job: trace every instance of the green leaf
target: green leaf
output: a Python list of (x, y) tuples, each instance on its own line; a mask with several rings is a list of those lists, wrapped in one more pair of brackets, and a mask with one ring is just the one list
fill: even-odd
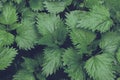
[(12, 0), (18, 4), (20, 4), (22, 1), (23, 0)]
[(114, 73), (112, 64), (113, 60), (109, 55), (110, 54), (105, 53), (103, 54), (97, 55), (92, 57), (88, 60), (87, 61), (85, 65), (85, 68), (87, 72), (90, 76), (91, 78), (92, 76), (94, 80), (114, 80), (114, 76), (115, 77), (113, 73)]
[(0, 25), (0, 31), (5, 31), (6, 30), (6, 26), (1, 24)]
[(42, 37), (41, 37), (38, 42), (38, 44), (42, 45), (46, 45), (50, 47), (58, 47), (55, 43), (55, 42), (52, 36), (50, 35), (46, 35)]
[[(118, 0), (104, 0), (104, 5), (113, 11), (115, 11), (115, 12), (120, 10), (120, 5), (119, 7), (120, 1)], [(111, 5), (112, 5), (112, 6), (111, 7)]]
[(105, 32), (109, 30), (113, 23), (112, 19), (111, 21), (109, 10), (107, 9), (103, 6), (95, 6), (90, 10), (91, 11), (85, 14), (84, 13), (84, 17), (83, 15), (78, 22), (77, 28), (78, 27), (80, 27), (85, 29), (89, 29), (93, 31), (96, 31), (97, 30), (101, 32)]
[(37, 20), (38, 21), (37, 24), (39, 25), (37, 25), (39, 33), (43, 35), (50, 34), (54, 32), (59, 26), (61, 22), (60, 18), (58, 16), (50, 14), (48, 14), (42, 13), (37, 16), (38, 17)]
[(77, 25), (78, 20), (79, 22), (80, 16), (81, 18), (83, 13), (83, 15), (87, 13), (77, 10), (73, 11), (71, 11), (71, 12), (66, 14), (66, 18), (67, 16), (66, 21), (67, 26), (71, 28), (75, 28)]
[(102, 0), (84, 0), (84, 3), (87, 8), (91, 8), (96, 5), (98, 6), (102, 4), (104, 1)]
[(25, 8), (23, 9), (22, 10), (22, 20), (28, 20), (32, 22), (33, 23), (35, 23), (35, 19), (36, 13), (33, 12), (33, 10), (32, 12), (30, 8)]
[[(22, 17), (21, 18), (22, 14), (21, 16), (22, 10), (24, 10), (26, 7), (26, 2), (27, 1), (23, 0), (22, 1), (18, 3), (18, 1), (15, 1), (12, 3), (16, 5), (13, 5), (17, 7), (16, 8), (18, 15), (18, 21), (20, 21)], [(28, 7), (27, 6), (27, 8), (28, 8)], [(29, 9), (30, 9), (30, 8), (29, 7)]]
[(28, 72), (27, 70), (22, 69), (20, 70), (13, 76), (13, 80), (36, 80), (33, 74), (33, 73)]
[(9, 31), (16, 30), (18, 27), (19, 29), (20, 24), (18, 23), (14, 23), (16, 24), (13, 24), (8, 27)]
[(56, 44), (61, 45), (63, 44), (66, 39), (67, 33), (67, 31), (63, 22), (61, 22), (59, 26), (54, 32), (52, 35), (54, 40)]
[(37, 36), (36, 31), (34, 27), (33, 22), (32, 22), (28, 20), (23, 20), (21, 24), (20, 24), (18, 29), (17, 27), (17, 34), (16, 39), (15, 39), (17, 44), (20, 49), (29, 50), (32, 48), (34, 48), (34, 45), (37, 43), (35, 43), (37, 39)]
[(116, 53), (116, 57), (118, 62), (120, 63), (120, 47)]
[(63, 44), (66, 38), (67, 31), (65, 31), (67, 30), (63, 28), (65, 27), (60, 27), (62, 28), (59, 28), (52, 33), (53, 34), (48, 34), (43, 36), (39, 39), (38, 44), (50, 46), (48, 47), (57, 47)]
[(30, 0), (29, 4), (30, 2), (30, 6), (32, 9), (33, 10), (35, 11), (42, 10), (44, 9), (43, 5), (44, 7), (43, 2), (45, 0)]
[(120, 23), (120, 11), (117, 11), (116, 14), (116, 18)]
[(63, 57), (63, 65), (66, 66), (67, 65), (66, 69), (65, 67), (65, 72), (67, 72), (69, 76), (70, 76), (72, 80), (85, 80), (85, 73), (84, 75), (82, 64), (83, 66), (82, 57), (82, 56), (78, 54), (77, 53), (74, 49), (70, 48), (69, 47), (66, 51), (65, 49), (65, 52), (62, 57)]
[(69, 48), (66, 50), (65, 51), (62, 57), (63, 57), (63, 63), (64, 67), (65, 65), (69, 66), (80, 65), (79, 61), (80, 62), (82, 58), (82, 56), (76, 53), (78, 52), (76, 51), (72, 48)]
[(0, 12), (2, 9), (3, 5), (1, 1), (0, 2)]
[(85, 73), (84, 73), (82, 68), (79, 64), (79, 66), (69, 67), (65, 69), (65, 72), (68, 73), (68, 76), (71, 77), (71, 80), (85, 80)]
[(115, 32), (109, 32), (107, 33), (106, 33), (103, 35), (99, 45), (101, 49), (103, 49), (104, 52), (110, 53), (114, 54), (114, 53), (118, 47), (120, 42), (120, 38), (118, 34)]
[(120, 80), (120, 76), (119, 78), (116, 79), (119, 80)]
[(8, 48), (4, 48), (2, 49), (1, 47), (0, 54), (0, 70), (5, 70), (9, 65), (10, 67), (10, 65), (14, 59), (15, 55), (16, 57), (17, 51), (13, 48), (12, 48), (6, 47)]
[(3, 46), (5, 46), (13, 44), (14, 40), (14, 35), (13, 35), (10, 33), (3, 30), (0, 30), (0, 47)]
[(58, 2), (60, 1), (54, 2), (49, 2), (45, 1), (44, 4), (45, 4), (45, 8), (51, 13), (57, 13), (62, 12), (65, 8), (66, 7), (65, 2)]
[(11, 4), (5, 4), (3, 8), (2, 9), (2, 14), (0, 14), (0, 23), (3, 24), (10, 25), (16, 22), (17, 21), (17, 17), (16, 8)]
[(57, 71), (62, 65), (61, 57), (62, 51), (61, 49), (58, 49), (46, 48), (44, 52), (44, 58), (42, 68), (43, 66), (42, 71), (44, 72), (41, 72), (47, 76), (51, 75)]
[(88, 52), (88, 48), (87, 50), (88, 47), (95, 38), (96, 37), (94, 33), (86, 30), (80, 29), (72, 29), (71, 33), (70, 31), (70, 36), (73, 43), (78, 50), (79, 48), (80, 54)]
[(48, 0), (50, 1), (46, 1), (44, 2), (45, 6), (45, 8), (49, 11), (47, 12), (54, 13), (58, 13), (64, 11), (65, 7), (71, 3), (73, 1), (71, 0), (52, 0), (54, 1)]
[(23, 57), (24, 61), (21, 65), (22, 67), (30, 72), (34, 72), (34, 71), (38, 64), (37, 61), (36, 61), (33, 59), (25, 57)]
[(38, 20), (37, 18), (38, 22), (38, 26), (37, 24), (38, 30), (39, 32), (42, 36), (38, 43), (44, 45), (48, 45), (46, 46), (53, 47), (58, 46), (63, 44), (66, 38), (67, 30), (66, 32), (65, 26), (62, 20), (60, 20), (60, 18), (58, 16), (50, 14), (44, 14), (42, 13), (38, 15)]

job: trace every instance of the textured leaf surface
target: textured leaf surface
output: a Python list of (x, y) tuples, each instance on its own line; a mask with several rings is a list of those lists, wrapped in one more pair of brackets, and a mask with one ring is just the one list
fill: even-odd
[(23, 20), (27, 20), (31, 22), (32, 23), (36, 22), (35, 21), (35, 18), (36, 14), (32, 11), (30, 11), (32, 10), (28, 8), (24, 8), (22, 11), (22, 15), (23, 19), (22, 17)]
[(36, 80), (33, 74), (34, 73), (31, 73), (26, 70), (20, 70), (14, 75), (13, 80)]
[(0, 11), (1, 11), (3, 6), (2, 2), (0, 2)]
[(120, 42), (120, 38), (118, 34), (115, 32), (109, 32), (103, 35), (99, 45), (100, 45), (100, 46), (103, 50), (105, 52), (114, 54), (114, 53), (118, 47)]
[(37, 11), (35, 10), (39, 11), (37, 10), (43, 10), (44, 7), (42, 6), (44, 6), (43, 3), (44, 0), (30, 0), (30, 7), (33, 9), (31, 10)]
[(77, 54), (77, 53), (74, 49), (70, 48), (66, 50), (63, 56), (63, 65), (66, 66), (67, 64), (67, 68), (65, 68), (65, 72), (67, 72), (71, 78), (73, 80), (85, 80), (84, 71), (83, 73), (82, 65), (83, 65), (81, 61), (82, 57), (81, 55)]
[(116, 18), (120, 23), (120, 11), (117, 11), (116, 14)]
[(59, 17), (55, 15), (45, 14), (41, 13), (43, 14), (39, 14), (38, 17), (38, 25), (37, 25), (39, 33), (42, 35), (41, 39), (39, 40), (39, 44), (46, 45), (51, 47), (52, 45), (52, 47), (58, 45), (62, 45), (66, 38), (67, 31), (66, 31), (64, 23), (61, 21)]
[(37, 39), (36, 30), (34, 28), (33, 22), (32, 24), (29, 20), (23, 20), (23, 21), (19, 26), (19, 28), (17, 28), (17, 32), (16, 41), (17, 44), (20, 49), (28, 50), (34, 47), (36, 39)]
[(46, 1), (44, 2), (45, 6), (45, 8), (49, 11), (47, 12), (54, 13), (58, 13), (64, 11), (65, 7), (71, 3), (73, 1), (71, 0), (48, 0), (50, 1)]
[(84, 3), (86, 7), (91, 8), (96, 5), (98, 5), (98, 6), (102, 4), (103, 3), (105, 2), (102, 0), (84, 0)]
[(54, 15), (47, 14), (43, 13), (41, 13), (40, 15), (39, 13), (37, 20), (38, 20), (37, 24), (38, 22), (37, 28), (38, 26), (39, 33), (41, 33), (43, 35), (50, 34), (54, 32), (59, 26), (61, 22), (60, 18), (58, 16)]
[(42, 68), (43, 74), (45, 74), (47, 76), (52, 74), (56, 72), (56, 70), (57, 70), (62, 66), (61, 55), (62, 53), (60, 49), (58, 49), (46, 48), (44, 52), (44, 61), (42, 62), (44, 62), (42, 66), (44, 67)]
[(1, 31), (4, 30), (2, 31), (6, 30), (5, 26), (1, 24), (0, 25), (0, 31)]
[(3, 11), (1, 15), (0, 16), (0, 23), (10, 25), (8, 24), (12, 24), (16, 22), (17, 21), (17, 17), (16, 8), (10, 4), (5, 4), (2, 10)]
[(18, 4), (22, 2), (22, 0), (12, 0)]
[(112, 63), (113, 59), (111, 58), (110, 58), (109, 54), (102, 54), (94, 56), (93, 57), (89, 59), (86, 63), (85, 68), (87, 72), (90, 76), (91, 77), (93, 77), (93, 79), (98, 80), (114, 80), (114, 74), (113, 76), (114, 71), (113, 70)]
[(11, 45), (14, 41), (14, 35), (12, 35), (12, 34), (7, 32), (3, 30), (0, 30), (0, 48), (2, 46)]
[(117, 61), (120, 63), (120, 48), (119, 48), (116, 54)]
[(10, 66), (10, 65), (14, 59), (15, 55), (16, 57), (17, 51), (13, 48), (2, 48), (4, 49), (0, 50), (0, 70), (4, 70), (5, 69), (9, 66)]
[(77, 27), (79, 27), (92, 30), (92, 31), (96, 31), (97, 30), (101, 32), (105, 32), (109, 30), (113, 23), (111, 19), (110, 18), (109, 10), (102, 6), (95, 6), (89, 11), (91, 12), (89, 12), (82, 17), (81, 18), (78, 23)]
[[(71, 12), (66, 14), (66, 16), (67, 18), (66, 18), (66, 23), (68, 27), (70, 27), (70, 28), (75, 28), (77, 26), (77, 24), (81, 16), (82, 17), (84, 14), (86, 14), (86, 13), (78, 10), (75, 11), (71, 11)], [(84, 14), (83, 13), (84, 13)], [(83, 14), (83, 15), (82, 14)]]
[(117, 80), (120, 80), (120, 78), (117, 78)]
[(63, 28), (65, 27), (60, 27), (62, 28), (59, 28), (56, 30), (51, 34), (49, 34), (42, 36), (38, 42), (38, 44), (50, 46), (48, 47), (55, 47), (59, 46), (63, 44), (66, 38), (66, 33), (67, 35), (66, 29)]
[(70, 31), (70, 36), (73, 43), (76, 47), (78, 50), (79, 48), (80, 54), (81, 54), (85, 52), (87, 52), (87, 48), (90, 43), (95, 39), (95, 34), (89, 31), (88, 31), (81, 29), (72, 29), (71, 33)]
[(42, 45), (46, 45), (50, 47), (57, 47), (57, 45), (53, 42), (55, 41), (51, 35), (46, 35), (42, 37), (41, 37), (39, 41), (38, 40), (38, 44)]
[[(120, 5), (119, 7), (120, 1), (118, 0), (104, 0), (104, 2), (105, 6), (114, 11), (115, 11), (115, 12), (120, 10)], [(112, 6), (111, 7), (111, 5), (112, 5)]]

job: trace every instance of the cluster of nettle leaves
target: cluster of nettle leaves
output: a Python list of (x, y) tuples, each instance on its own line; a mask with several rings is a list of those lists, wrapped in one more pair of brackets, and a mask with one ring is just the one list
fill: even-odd
[[(119, 76), (120, 76), (120, 38), (120, 8), (119, 3), (120, 5), (120, 0), (64, 0), (1, 0), (0, 3), (0, 70), (5, 70), (12, 63), (15, 58), (15, 56), (19, 54), (19, 50), (25, 50), (29, 51), (36, 46), (45, 46), (43, 52), (37, 52), (40, 54), (35, 55), (34, 58), (24, 57), (23, 56), (24, 62), (21, 62), (21, 67), (13, 77), (13, 80), (45, 80), (48, 76), (57, 73), (55, 72), (61, 68), (64, 69), (64, 72), (67, 73), (71, 80), (116, 80), (114, 79), (120, 80)], [(70, 8), (71, 4), (75, 8), (73, 9)], [(18, 48), (13, 46), (13, 45), (17, 44)], [(70, 38), (71, 42), (67, 43)], [(62, 46), (67, 44), (67, 47)], [(63, 80), (62, 78), (56, 80)], [(66, 80), (68, 79), (63, 79)]]

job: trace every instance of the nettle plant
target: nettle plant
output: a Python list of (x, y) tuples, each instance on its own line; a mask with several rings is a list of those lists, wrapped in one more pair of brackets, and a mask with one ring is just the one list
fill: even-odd
[[(6, 70), (8, 68), (13, 64), (17, 65), (16, 74), (12, 75), (12, 80), (50, 80), (48, 77), (55, 75), (61, 68), (68, 76), (59, 78), (52, 80), (120, 80), (120, 41), (120, 8), (119, 3), (120, 5), (120, 0), (1, 0), (0, 3), (0, 71)], [(31, 52), (32, 56), (27, 57), (22, 55), (21, 57), (20, 54), (26, 54), (27, 52)], [(41, 46), (38, 51), (34, 53), (32, 50), (36, 50), (36, 45), (37, 47)], [(15, 57), (20, 57), (21, 60), (19, 60)], [(58, 75), (63, 75), (62, 73)]]

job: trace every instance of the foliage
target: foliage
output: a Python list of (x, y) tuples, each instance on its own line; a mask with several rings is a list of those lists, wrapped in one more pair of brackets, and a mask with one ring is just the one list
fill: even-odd
[[(27, 20), (23, 20), (19, 25), (18, 23), (18, 28), (16, 29), (17, 35), (15, 39), (15, 40), (17, 44), (20, 49), (24, 49), (27, 50), (33, 48), (35, 44), (35, 42), (37, 39), (37, 35), (35, 31), (36, 31), (34, 28), (33, 23), (31, 23), (31, 22)], [(29, 35), (30, 34), (32, 35)]]
[(85, 13), (81, 15), (83, 16), (79, 19), (81, 20), (78, 20), (78, 24), (77, 27), (81, 27), (87, 29), (89, 29), (93, 31), (97, 30), (101, 32), (105, 32), (109, 30), (113, 23), (111, 19), (110, 18), (110, 14), (108, 10), (108, 9), (103, 6), (94, 6), (90, 11), (89, 13), (88, 11), (85, 15)]
[(47, 76), (52, 74), (56, 72), (56, 70), (58, 70), (62, 65), (61, 57), (62, 51), (60, 49), (56, 49), (46, 48), (44, 52), (45, 53), (43, 59), (43, 66), (42, 64), (43, 68), (42, 67), (43, 74), (45, 74)]
[(0, 53), (0, 70), (4, 70), (6, 68), (11, 64), (14, 59), (15, 55), (16, 57), (17, 52), (14, 48), (4, 47), (5, 48), (1, 48)]
[[(15, 76), (14, 74), (14, 79), (12, 80), (35, 80), (35, 78), (33, 74), (25, 70), (21, 70), (17, 72)], [(22, 77), (21, 78), (21, 76), (22, 76)]]
[(110, 58), (109, 54), (105, 53), (104, 53), (96, 56), (94, 56), (87, 61), (85, 67), (85, 68), (90, 76), (91, 77), (93, 77), (93, 79), (98, 80), (114, 80), (113, 70), (112, 72), (113, 68), (112, 70), (112, 63), (113, 59)]
[[(14, 68), (14, 70), (7, 75), (4, 78), (0, 76), (0, 80), (52, 80), (67, 80), (120, 80), (120, 36), (119, 37), (120, 30), (120, 5), (119, 7), (120, 1), (118, 0), (0, 0), (0, 75), (4, 71), (9, 71), (9, 69)], [(62, 78), (61, 75), (65, 75)], [(57, 77), (57, 79), (53, 77)]]
[[(70, 48), (66, 50), (63, 56), (63, 64), (64, 66), (67, 65), (66, 69), (65, 67), (65, 72), (67, 72), (71, 78), (73, 80), (81, 80), (79, 79), (84, 80), (85, 80), (85, 74), (83, 69), (83, 65), (82, 62), (83, 64), (82, 60), (82, 56), (76, 53), (78, 52), (74, 50), (75, 49)], [(73, 74), (73, 72), (74, 72), (74, 73)]]
[(15, 23), (17, 21), (17, 17), (16, 8), (11, 4), (5, 4), (3, 8), (2, 9), (3, 12), (2, 13), (0, 16), (1, 16), (0, 19), (0, 23), (3, 24), (9, 25)]
[(95, 34), (89, 31), (84, 30), (80, 29), (72, 29), (71, 33), (70, 31), (70, 36), (72, 41), (76, 48), (80, 50), (80, 54), (88, 52), (88, 48), (87, 50), (88, 45), (90, 45), (90, 44), (95, 38)]

